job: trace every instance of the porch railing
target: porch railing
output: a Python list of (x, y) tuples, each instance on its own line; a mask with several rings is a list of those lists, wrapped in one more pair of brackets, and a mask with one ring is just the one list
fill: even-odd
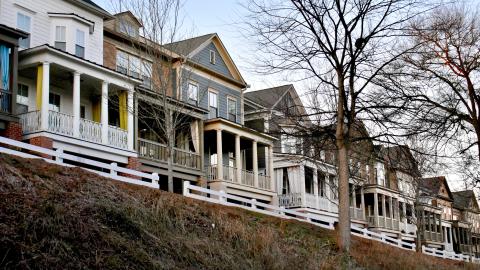
[[(238, 179), (236, 167), (228, 166), (222, 166), (222, 179), (218, 179), (218, 165), (211, 165), (206, 167), (206, 172), (207, 180), (210, 181), (219, 180), (231, 182), (253, 187), (256, 187), (254, 181), (254, 173), (251, 171), (242, 169), (241, 172), (240, 179)], [(268, 176), (258, 175), (258, 184), (257, 188), (265, 189), (267, 190), (271, 190), (271, 178)]]
[(12, 109), (11, 105), (12, 103), (12, 95), (10, 91), (4, 89), (0, 89), (0, 112), (7, 113), (12, 113)]
[(102, 139), (101, 132), (101, 124), (94, 121), (89, 120), (85, 119), (80, 119), (79, 126), (79, 132), (80, 138), (89, 141), (95, 142), (99, 142), (100, 143)]
[(270, 190), (271, 188), (271, 178), (269, 176), (263, 175), (259, 175), (258, 178), (259, 183), (259, 187), (265, 189)]
[(377, 227), (398, 231), (400, 228), (398, 219), (386, 218), (382, 216), (368, 216), (367, 220), (369, 224), (370, 227)]
[(66, 114), (58, 112), (53, 111), (49, 111), (48, 118), (48, 131), (59, 134), (71, 136), (73, 135), (73, 116)]
[(333, 202), (328, 199), (328, 198), (312, 194), (307, 193), (302, 196), (302, 193), (291, 193), (278, 196), (279, 200), (279, 206), (282, 206), (286, 208), (299, 207), (304, 207), (336, 213), (338, 212), (338, 206)]
[(22, 127), (22, 132), (25, 134), (29, 134), (40, 130), (40, 111), (32, 111), (30, 112), (24, 113), (19, 115), (20, 121), (20, 123)]
[(108, 130), (108, 136), (109, 144), (115, 147), (127, 149), (125, 148), (128, 148), (128, 133), (126, 130), (113, 126), (109, 125)]
[[(139, 145), (138, 153), (140, 157), (149, 159), (155, 161), (164, 162), (168, 162), (168, 147), (164, 144), (148, 140), (142, 139), (138, 139)], [(184, 167), (196, 169), (201, 170), (201, 158), (200, 154), (193, 152), (188, 151), (177, 148), (173, 148), (173, 164)]]
[[(48, 122), (47, 131), (54, 133), (73, 137), (73, 116), (63, 113), (53, 111), (49, 111), (48, 116)], [(102, 143), (102, 131), (101, 124), (97, 122), (85, 119), (80, 119), (79, 124), (79, 132), (78, 138), (89, 142)], [(25, 113), (19, 115), (21, 125), (24, 134), (30, 134), (36, 132), (41, 131), (41, 123), (40, 110)], [(124, 149), (128, 149), (128, 132), (120, 128), (112, 126), (108, 126), (108, 144), (111, 146)]]

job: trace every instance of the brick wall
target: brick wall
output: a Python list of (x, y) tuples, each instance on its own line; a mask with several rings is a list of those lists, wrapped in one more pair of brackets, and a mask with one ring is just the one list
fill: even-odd
[[(30, 139), (29, 142), (30, 144), (45, 148), (49, 149), (53, 149), (53, 141), (52, 139), (47, 137), (39, 136), (40, 137), (35, 137)], [(50, 159), (51, 157), (51, 156), (43, 154), (40, 154), (41, 157)]]
[(103, 63), (105, 67), (112, 69), (116, 69), (116, 58), (117, 50), (114, 44), (104, 41), (104, 45), (103, 43), (104, 49), (104, 58)]
[[(140, 168), (141, 164), (138, 158), (134, 157), (128, 157), (128, 162), (126, 166), (125, 167), (129, 169), (140, 171)], [(123, 173), (119, 173), (120, 176), (123, 176), (135, 179), (141, 179), (140, 177)]]
[(0, 131), (0, 136), (1, 136), (16, 140), (21, 141), (22, 137), (22, 128), (20, 123), (16, 122), (8, 122), (7, 125), (6, 129), (2, 131)]

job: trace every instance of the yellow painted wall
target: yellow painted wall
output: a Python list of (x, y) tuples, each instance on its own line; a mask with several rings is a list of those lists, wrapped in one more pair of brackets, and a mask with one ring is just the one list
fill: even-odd
[(40, 110), (42, 105), (42, 93), (43, 75), (43, 66), (41, 65), (39, 65), (37, 69), (37, 74), (36, 93), (36, 102), (37, 110)]
[(127, 107), (127, 93), (126, 91), (122, 91), (119, 95), (119, 112), (120, 128), (121, 128), (125, 130), (127, 129), (127, 112), (128, 114)]

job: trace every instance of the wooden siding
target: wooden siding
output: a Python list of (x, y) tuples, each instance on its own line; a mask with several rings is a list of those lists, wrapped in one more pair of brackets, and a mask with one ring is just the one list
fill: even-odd
[[(204, 66), (208, 67), (210, 69), (228, 77), (233, 79), (233, 77), (224, 61), (213, 42), (212, 42), (192, 57), (193, 58), (192, 60), (197, 62)], [(210, 52), (211, 50), (215, 52), (216, 56), (216, 60), (215, 64), (210, 63)]]
[(237, 110), (236, 117), (236, 123), (241, 123), (241, 99), (240, 92), (234, 89), (228, 87), (219, 83), (213, 81), (189, 71), (183, 70), (182, 75), (182, 101), (188, 101), (188, 95), (187, 91), (188, 87), (188, 82), (192, 81), (198, 84), (199, 88), (199, 102), (198, 106), (202, 108), (208, 109), (208, 89), (210, 88), (218, 92), (218, 117), (221, 118), (228, 119), (227, 104), (227, 98), (232, 97), (236, 99)]

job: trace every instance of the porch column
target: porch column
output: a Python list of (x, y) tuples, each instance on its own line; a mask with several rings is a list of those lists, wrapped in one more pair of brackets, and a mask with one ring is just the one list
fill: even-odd
[(129, 89), (127, 96), (127, 146), (129, 150), (133, 150), (134, 146), (134, 127), (133, 106), (134, 102), (133, 97), (133, 89)]
[(49, 80), (50, 76), (49, 72), (50, 64), (49, 62), (43, 62), (42, 65), (42, 81), (41, 88), (42, 86), (41, 97), (41, 102), (40, 117), (41, 121), (40, 125), (42, 130), (48, 130), (48, 125), (49, 103)]
[(362, 219), (365, 220), (366, 220), (365, 213), (365, 206), (364, 191), (363, 184), (360, 189), (361, 195), (361, 203)]
[(389, 198), (389, 207), (390, 217), (392, 220), (392, 225), (393, 223), (393, 216), (394, 218), (393, 211), (393, 198), (391, 195)]
[(277, 191), (275, 190), (277, 190), (276, 186), (277, 184), (274, 178), (274, 163), (273, 146), (271, 145), (269, 146), (268, 147), (268, 156), (269, 160), (268, 167), (269, 171), (268, 173), (270, 177), (271, 185), (271, 190)]
[(378, 226), (378, 219), (379, 217), (378, 218), (379, 213), (378, 206), (378, 193), (376, 192), (374, 192), (374, 226)]
[(315, 167), (313, 170), (313, 180), (314, 186), (315, 204), (315, 208), (318, 209), (319, 209), (319, 202), (318, 185), (318, 177), (317, 170)]
[(382, 212), (384, 220), (384, 226), (386, 223), (386, 196), (382, 194)]
[(241, 139), (240, 135), (236, 134), (235, 137), (235, 152), (236, 170), (236, 178), (238, 183), (242, 183), (241, 174), (242, 167), (241, 152)]
[(73, 136), (78, 138), (79, 134), (80, 116), (80, 73), (75, 71), (73, 74)]
[(107, 144), (109, 143), (108, 134), (108, 121), (109, 123), (108, 116), (108, 82), (104, 81), (102, 81), (101, 96), (101, 130), (102, 142), (103, 144)]
[(252, 143), (252, 157), (253, 167), (254, 181), (254, 185), (255, 187), (259, 187), (258, 172), (258, 161), (257, 146), (257, 142), (255, 139)]
[(223, 158), (222, 154), (223, 150), (222, 149), (222, 131), (223, 130), (219, 129), (216, 131), (217, 137), (216, 135), (217, 151), (217, 179), (223, 179)]

